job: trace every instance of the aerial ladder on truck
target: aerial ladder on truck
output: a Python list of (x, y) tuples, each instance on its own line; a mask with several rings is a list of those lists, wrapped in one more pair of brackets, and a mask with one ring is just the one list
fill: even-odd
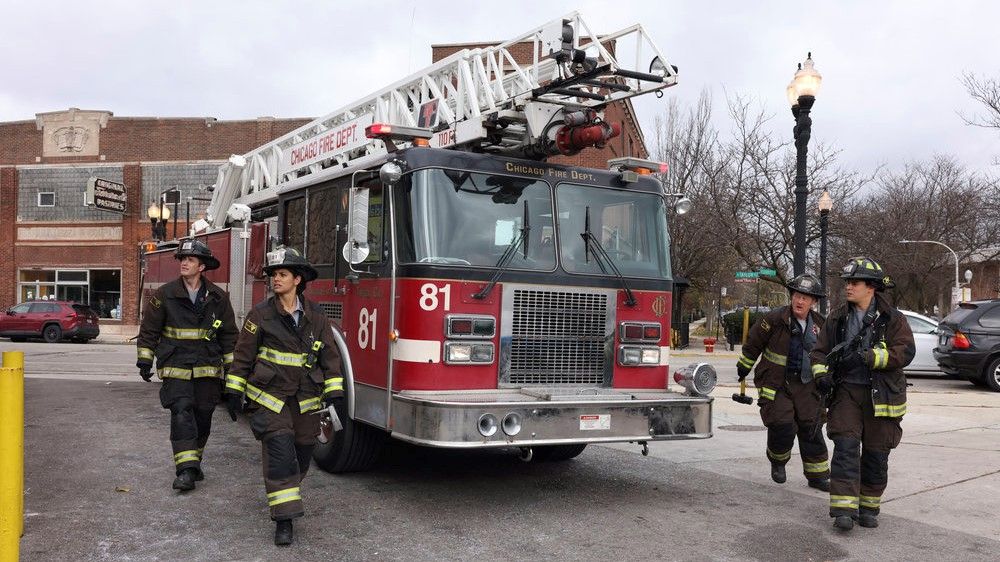
[[(663, 188), (647, 174), (666, 171), (659, 163), (631, 158), (617, 158), (608, 172), (546, 163), (547, 158), (603, 145), (621, 133), (620, 125), (603, 120), (607, 105), (650, 93), (658, 96), (677, 83), (677, 72), (638, 24), (607, 35), (596, 35), (575, 12), (494, 46), (463, 49), (392, 85), (308, 123), (221, 166), (203, 226), (208, 235), (223, 234), (228, 224), (241, 224), (242, 252), (233, 251), (229, 288), (240, 317), (246, 304), (248, 223), (262, 219), (290, 222), (278, 202), (317, 200), (337, 203), (302, 221), (322, 225), (315, 238), (323, 255), (340, 244), (342, 221), (348, 237), (343, 254), (347, 276), (335, 252), (329, 275), (311, 283), (332, 321), (342, 358), (348, 402), (343, 431), (322, 440), (314, 455), (322, 468), (336, 473), (368, 467), (386, 434), (412, 443), (442, 447), (520, 447), (524, 459), (571, 459), (589, 443), (633, 441), (645, 448), (648, 440), (706, 438), (711, 436), (711, 396), (716, 374), (705, 364), (693, 365), (672, 376), (687, 391), (684, 395), (668, 388), (671, 284)], [(432, 242), (488, 234), (487, 256), (431, 251)], [(445, 229), (416, 249), (397, 244), (402, 228), (417, 224)], [(392, 241), (365, 263), (373, 224)], [(378, 190), (380, 204), (369, 207), (368, 192)], [(346, 219), (334, 217), (346, 200)], [(448, 204), (464, 210), (446, 216)]]
[[(392, 128), (420, 128), (429, 131), (428, 145), (536, 159), (558, 154), (572, 155), (587, 146), (600, 145), (620, 133), (618, 125), (603, 122), (603, 109), (610, 103), (650, 93), (662, 95), (662, 90), (677, 84), (677, 69), (662, 55), (640, 24), (610, 34), (597, 36), (575, 12), (495, 46), (462, 50), (384, 89), (315, 120), (244, 155), (234, 155), (220, 169), (206, 219), (212, 229), (225, 227), (231, 203), (255, 206), (276, 200), (278, 191), (321, 180), (323, 176), (363, 167), (382, 158), (386, 153), (413, 146), (413, 139), (386, 139)], [(530, 62), (522, 62), (525, 46), (530, 47)]]

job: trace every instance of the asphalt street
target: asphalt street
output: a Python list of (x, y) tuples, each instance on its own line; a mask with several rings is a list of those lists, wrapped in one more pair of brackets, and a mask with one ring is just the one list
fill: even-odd
[(139, 381), (134, 368), (134, 346), (0, 342), (0, 350), (20, 349), (26, 351), (26, 519), (21, 551), (22, 560), (403, 560), (452, 559), (875, 560), (996, 560), (1000, 542), (996, 501), (1000, 487), (1000, 395), (944, 378), (914, 378), (902, 445), (890, 458), (890, 480), (879, 528), (840, 533), (829, 524), (826, 495), (806, 487), (793, 456), (786, 485), (771, 484), (763, 455), (764, 435), (754, 408), (729, 401), (735, 375), (725, 372), (735, 356), (675, 353), (673, 367), (696, 361), (718, 363), (724, 385), (715, 391), (715, 436), (709, 440), (651, 443), (649, 457), (642, 457), (636, 445), (591, 446), (575, 461), (535, 464), (518, 461), (515, 451), (454, 452), (394, 445), (373, 471), (336, 477), (313, 467), (303, 485), (307, 516), (296, 523), (296, 543), (287, 549), (273, 547), (261, 480), (260, 451), (244, 420), (234, 424), (219, 410), (203, 464), (208, 478), (193, 492), (182, 496), (170, 489), (173, 473), (168, 438), (168, 413), (157, 404), (158, 384)]

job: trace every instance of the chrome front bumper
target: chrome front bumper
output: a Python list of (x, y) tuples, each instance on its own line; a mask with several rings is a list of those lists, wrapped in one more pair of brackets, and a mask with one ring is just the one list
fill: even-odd
[[(708, 438), (712, 436), (711, 421), (712, 398), (646, 390), (591, 390), (561, 389), (551, 390), (526, 388), (483, 391), (446, 392), (404, 391), (393, 396), (393, 421), (391, 433), (394, 438), (422, 445), (449, 448), (470, 448), (564, 444)], [(510, 413), (520, 416), (522, 429), (515, 435), (507, 435), (501, 427), (492, 436), (486, 437), (479, 432), (479, 420), (485, 414), (493, 414), (499, 423)]]

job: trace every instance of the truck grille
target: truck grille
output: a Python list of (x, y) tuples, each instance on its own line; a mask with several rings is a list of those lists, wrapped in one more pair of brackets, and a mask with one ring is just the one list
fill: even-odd
[(539, 290), (515, 289), (513, 298), (510, 355), (506, 383), (513, 385), (540, 385), (565, 384), (602, 386), (610, 384), (608, 362), (608, 295), (599, 293), (543, 291)]

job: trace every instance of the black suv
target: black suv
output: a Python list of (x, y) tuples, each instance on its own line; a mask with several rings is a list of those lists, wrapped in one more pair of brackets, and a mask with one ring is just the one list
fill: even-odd
[(943, 372), (949, 375), (967, 379), (977, 385), (989, 387), (993, 391), (1000, 392), (1000, 299), (994, 300), (961, 303), (958, 308), (942, 320), (939, 326), (939, 336), (938, 345), (934, 350), (934, 356)]

